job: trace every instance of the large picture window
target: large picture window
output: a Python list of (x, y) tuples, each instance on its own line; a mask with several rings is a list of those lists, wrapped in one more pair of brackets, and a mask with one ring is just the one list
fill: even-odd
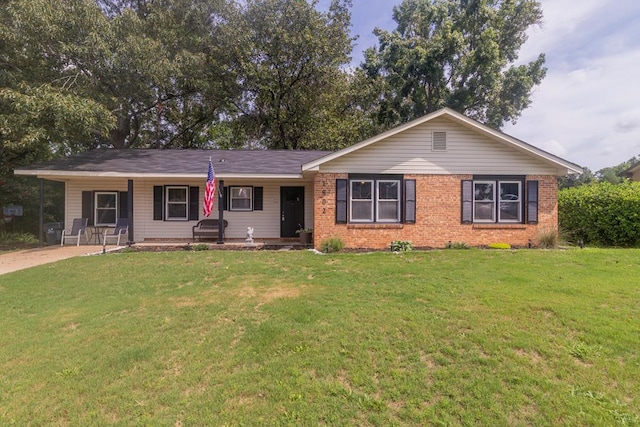
[(188, 186), (168, 186), (165, 188), (166, 194), (165, 200), (166, 202), (165, 211), (167, 220), (188, 220)]
[(107, 226), (116, 224), (118, 209), (118, 192), (95, 192), (94, 195), (95, 198), (94, 203), (95, 210), (94, 214), (95, 222), (94, 222), (96, 226)]
[(522, 222), (522, 181), (478, 180), (473, 182), (473, 221), (491, 223), (495, 222), (506, 223), (517, 223)]

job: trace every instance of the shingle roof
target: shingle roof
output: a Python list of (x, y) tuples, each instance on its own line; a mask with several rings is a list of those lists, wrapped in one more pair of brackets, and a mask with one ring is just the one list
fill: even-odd
[(301, 165), (331, 153), (326, 151), (280, 150), (219, 150), (173, 149), (164, 150), (154, 149), (98, 149), (63, 158), (19, 168), (15, 172), (71, 172), (75, 174), (89, 173), (102, 173), (160, 175), (174, 174), (179, 175), (206, 175), (209, 156), (211, 158), (217, 175), (234, 175), (238, 174), (257, 175), (279, 175), (302, 174)]

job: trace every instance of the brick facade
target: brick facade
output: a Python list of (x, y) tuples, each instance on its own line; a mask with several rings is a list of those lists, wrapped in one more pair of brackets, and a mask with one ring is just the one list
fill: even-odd
[(323, 240), (329, 237), (339, 237), (344, 241), (347, 248), (364, 248), (379, 249), (388, 248), (393, 240), (408, 240), (416, 247), (444, 248), (449, 242), (464, 242), (470, 246), (480, 246), (500, 242), (508, 243), (514, 246), (526, 246), (531, 242), (535, 244), (539, 229), (557, 228), (557, 180), (555, 176), (527, 176), (525, 180), (537, 180), (539, 184), (538, 209), (538, 224), (461, 224), (461, 180), (473, 179), (472, 175), (405, 175), (404, 179), (415, 179), (417, 189), (416, 212), (416, 224), (336, 224), (336, 179), (346, 179), (348, 174), (318, 173), (314, 179), (314, 245), (318, 248)]

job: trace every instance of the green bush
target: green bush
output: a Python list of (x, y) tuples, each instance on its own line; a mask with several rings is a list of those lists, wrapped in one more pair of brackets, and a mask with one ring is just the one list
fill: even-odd
[(209, 245), (208, 245), (204, 243), (200, 243), (192, 246), (193, 250), (196, 251), (202, 251), (209, 250)]
[(575, 243), (580, 242), (598, 244), (609, 246), (634, 246), (640, 244), (640, 182), (627, 182), (615, 185), (607, 182), (602, 182), (589, 185), (565, 189), (559, 191), (558, 206), (560, 227), (566, 232), (567, 239)]
[(39, 242), (38, 238), (32, 234), (27, 232), (4, 232), (0, 232), (0, 244), (34, 244)]
[(320, 251), (326, 253), (338, 252), (342, 250), (345, 245), (341, 238), (337, 237), (331, 237), (322, 241), (320, 245)]
[(410, 251), (414, 248), (413, 247), (412, 243), (408, 241), (403, 241), (397, 240), (392, 242), (390, 246), (390, 250), (393, 252), (405, 252)]

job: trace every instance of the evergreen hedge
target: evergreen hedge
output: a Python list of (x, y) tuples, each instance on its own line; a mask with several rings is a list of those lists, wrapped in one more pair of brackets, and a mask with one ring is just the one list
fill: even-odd
[(613, 184), (606, 182), (601, 182), (588, 185), (564, 189), (559, 192), (558, 208), (560, 228), (569, 240), (577, 243), (580, 239), (585, 243), (598, 244), (608, 246), (637, 246), (640, 242), (640, 182), (625, 182), (621, 184)]

